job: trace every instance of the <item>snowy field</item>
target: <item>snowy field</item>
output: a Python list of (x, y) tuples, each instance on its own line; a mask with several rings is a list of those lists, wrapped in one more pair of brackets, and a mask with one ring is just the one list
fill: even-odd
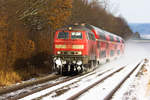
[(125, 55), (129, 57), (133, 57), (131, 58), (135, 59), (139, 57), (140, 58), (146, 58), (148, 59), (147, 63), (146, 63), (144, 68), (141, 72), (140, 75), (137, 76), (130, 85), (126, 87), (127, 91), (125, 92), (123, 97), (121, 98), (116, 99), (119, 100), (146, 100), (150, 100), (150, 43), (127, 43), (126, 53)]
[[(112, 100), (150, 100), (150, 43), (143, 43), (127, 42), (126, 44), (126, 48), (124, 56), (120, 59), (116, 61), (117, 65), (125, 63), (133, 63), (137, 61), (138, 60), (147, 58), (145, 59), (147, 59), (144, 67), (138, 75), (138, 76), (135, 77), (134, 75), (130, 77), (120, 89), (112, 98)], [(104, 95), (107, 94), (107, 88), (105, 88), (105, 83), (109, 86), (110, 85), (115, 85), (115, 83), (113, 83), (118, 81), (120, 77), (117, 78), (111, 82), (111, 81), (107, 82), (101, 83), (104, 84), (103, 88), (102, 87), (101, 89), (102, 85), (99, 85), (95, 87), (95, 88), (91, 90), (87, 93), (86, 94), (88, 95), (82, 95), (84, 96), (78, 99), (80, 100), (88, 100), (86, 99), (92, 100), (90, 99), (97, 100), (104, 100), (100, 98), (104, 97), (102, 96)], [(110, 64), (106, 65), (109, 66), (114, 65), (110, 63)], [(99, 90), (103, 89), (105, 90), (101, 91)], [(104, 94), (102, 95), (98, 95), (100, 94)], [(105, 92), (106, 90), (106, 93)]]
[[(128, 71), (128, 69), (132, 69), (132, 66), (138, 65), (136, 64), (143, 59), (147, 59), (144, 67), (137, 77), (134, 75), (127, 80), (127, 81), (119, 90), (113, 97), (112, 100), (150, 100), (150, 52), (149, 54), (150, 47), (150, 43), (143, 43), (127, 42), (126, 44), (125, 51), (124, 55), (121, 57), (108, 63), (98, 66), (98, 70), (97, 68), (94, 72), (91, 72), (95, 74), (90, 75), (90, 73), (86, 75), (67, 82), (51, 88), (35, 93), (34, 94), (21, 99), (22, 100), (40, 99), (41, 100), (65, 100), (71, 96), (72, 95), (78, 92), (93, 82), (96, 81), (104, 75), (102, 75), (101, 77), (97, 77), (102, 73), (108, 70), (115, 69), (120, 68), (118, 67), (128, 66), (127, 69), (123, 69), (123, 70), (119, 72), (122, 73), (117, 75), (112, 76), (117, 78), (112, 78), (108, 79), (105, 83), (105, 81), (98, 85), (97, 85), (86, 93), (82, 95), (77, 99), (80, 100), (103, 100), (102, 97), (103, 94), (103, 97), (108, 94), (109, 89), (112, 89), (111, 86), (113, 87), (117, 81), (121, 80), (122, 76), (124, 76)], [(58, 96), (56, 95), (61, 91), (65, 91), (65, 92)], [(86, 76), (89, 76), (85, 78), (82, 78)], [(57, 89), (58, 90), (53, 89), (55, 88)], [(61, 89), (58, 89), (56, 88), (60, 88)], [(55, 80), (54, 84), (56, 82)], [(129, 65), (130, 63), (130, 67)]]
[[(51, 96), (58, 94), (54, 92), (49, 92), (46, 90), (42, 92), (36, 93), (28, 97), (26, 97), (23, 99), (22, 100), (30, 99), (32, 98), (33, 100), (34, 96), (39, 99), (46, 100), (52, 99), (53, 100), (66, 100), (68, 97), (84, 87), (85, 86), (92, 83), (92, 81), (96, 80), (95, 76), (99, 73), (102, 71), (112, 68), (116, 68), (118, 67), (125, 66), (128, 64), (133, 64), (142, 60), (143, 59), (147, 58), (146, 62), (144, 67), (140, 73), (137, 77), (134, 76), (127, 81), (121, 88), (113, 97), (112, 100), (150, 100), (149, 82), (150, 78), (150, 52), (149, 54), (150, 47), (150, 43), (131, 43), (127, 42), (126, 44), (126, 48), (125, 53), (122, 57), (116, 60), (114, 60), (110, 62), (100, 66), (95, 72), (96, 74), (85, 79), (80, 79), (80, 81), (77, 79), (73, 80), (78, 82), (69, 87), (69, 91), (68, 91), (68, 87), (66, 87), (68, 92), (65, 92), (65, 93), (59, 96)], [(123, 74), (127, 72), (125, 69), (121, 76), (117, 76), (117, 78), (112, 78), (114, 79), (106, 80), (109, 82), (104, 82), (101, 84), (97, 86), (97, 85), (92, 89), (86, 93), (82, 96), (77, 99), (80, 100), (85, 100), (86, 97), (86, 100), (92, 100), (90, 99), (97, 100), (101, 100), (101, 96), (103, 95), (98, 95), (103, 93), (104, 95), (107, 94), (107, 87), (109, 88), (109, 85), (113, 85), (115, 84), (114, 82), (118, 81), (123, 75)], [(50, 95), (45, 95), (44, 97), (40, 94), (45, 94), (45, 93)], [(106, 91), (103, 91), (103, 89), (106, 90)], [(97, 91), (101, 91), (100, 93)], [(61, 85), (65, 86), (62, 84), (61, 84)], [(130, 67), (132, 67), (131, 65)], [(129, 67), (128, 69), (130, 69)], [(134, 77), (134, 79), (132, 78)], [(105, 84), (106, 83), (108, 84)], [(49, 93), (46, 93), (47, 92)]]

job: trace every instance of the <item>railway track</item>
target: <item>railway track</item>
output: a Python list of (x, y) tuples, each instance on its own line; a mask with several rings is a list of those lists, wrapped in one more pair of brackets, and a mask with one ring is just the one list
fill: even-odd
[[(42, 90), (48, 88), (49, 88), (62, 83), (66, 81), (68, 81), (83, 75), (85, 75), (89, 73), (90, 76), (92, 74), (96, 72), (87, 72), (79, 75), (73, 76), (69, 77), (71, 76), (67, 76), (55, 75), (56, 74), (49, 75), (45, 77), (41, 77), (41, 78), (30, 81), (27, 81), (23, 83), (16, 85), (4, 88), (0, 88), (0, 100), (7, 100), (5, 99), (15, 100), (29, 95)], [(90, 70), (92, 71), (98, 69), (96, 68), (92, 69), (94, 70)]]
[[(14, 97), (5, 98), (4, 100), (7, 99), (13, 100), (20, 99), (28, 100), (33, 98), (30, 98), (30, 96), (33, 97), (31, 96), (32, 94), (41, 93), (41, 91), (46, 91), (44, 90), (48, 91), (45, 89), (51, 89), (56, 87), (54, 86), (62, 85), (59, 87), (63, 86), (62, 87), (66, 86), (62, 84), (66, 84), (67, 81), (69, 87), (70, 84), (73, 84), (79, 82), (79, 80), (81, 80), (94, 75), (95, 76), (99, 76), (111, 70), (112, 69), (108, 69), (108, 70), (103, 71), (99, 73), (95, 74), (96, 72), (95, 71), (87, 73), (81, 74), (83, 75), (78, 75), (70, 77), (65, 78), (61, 81), (57, 82), (53, 84), (50, 84), (45, 86), (41, 86), (41, 87), (36, 89), (32, 91), (30, 91), (27, 93), (22, 93)], [(39, 97), (38, 98), (38, 99), (43, 97), (41, 96)], [(46, 95), (45, 93), (44, 96)], [(58, 89), (57, 87), (56, 89)], [(38, 96), (37, 94), (36, 96)]]
[[(110, 100), (112, 97), (116, 92), (129, 77), (134, 74), (135, 76), (141, 68), (144, 62), (144, 60), (140, 61), (133, 64), (129, 64), (125, 66), (120, 67), (113, 69), (108, 69), (98, 72), (95, 71), (83, 74), (84, 75), (78, 75), (71, 77), (66, 77), (61, 80), (57, 81), (55, 81), (52, 83), (47, 84), (39, 86), (40, 87), (36, 89), (32, 89), (29, 91), (20, 93), (20, 94), (13, 97), (3, 98), (2, 100), (10, 99), (11, 100), (21, 99), (22, 100), (29, 100), (33, 99), (36, 100), (43, 99), (43, 100), (48, 98), (49, 99), (55, 99), (59, 100), (61, 99), (66, 100), (70, 100), (79, 99), (84, 100), (90, 97), (94, 97), (90, 94), (93, 94), (89, 91), (94, 91), (94, 88), (98, 88), (101, 92), (98, 94), (102, 96), (97, 100)], [(112, 82), (113, 80), (117, 75), (121, 75), (123, 76), (121, 80), (120, 78), (119, 81), (114, 84), (112, 83), (113, 85), (108, 92), (107, 88), (109, 88), (108, 85), (102, 85), (108, 82), (107, 81), (110, 83), (110, 79)], [(107, 90), (107, 93), (105, 93), (104, 89)], [(125, 75), (124, 72), (127, 72)], [(105, 94), (100, 94), (103, 93)]]
[(19, 89), (23, 89), (23, 88), (38, 84), (46, 82), (46, 81), (55, 79), (61, 76), (57, 75), (48, 75), (48, 76), (40, 78), (41, 79), (37, 79), (32, 81), (27, 81), (23, 83), (16, 85), (8, 87), (0, 88), (0, 95), (7, 93), (8, 93), (19, 90)]
[[(106, 70), (102, 72), (83, 75), (84, 76), (77, 77), (73, 79), (65, 81), (60, 84), (47, 88), (41, 90), (41, 91), (34, 93), (22, 98), (19, 99), (23, 100), (27, 100), (25, 99), (32, 100), (30, 99), (39, 100), (49, 99), (58, 100), (64, 99), (62, 100), (71, 100), (78, 99), (85, 100), (90, 97), (93, 97), (91, 92), (89, 91), (94, 91), (93, 87), (94, 88), (98, 88), (101, 92), (98, 94), (102, 96), (97, 100), (110, 100), (115, 93), (133, 73), (136, 73), (141, 69), (144, 62), (144, 60), (141, 61), (139, 63), (139, 61), (133, 64), (129, 64), (129, 65), (118, 68)], [(115, 84), (114, 85), (112, 81), (112, 87), (110, 84), (110, 80), (113, 81), (113, 79), (121, 75), (122, 75), (122, 78), (115, 82)], [(111, 87), (107, 86), (109, 85), (103, 85), (107, 83), (108, 84), (108, 82)], [(106, 91), (103, 90), (105, 89)], [(105, 93), (103, 94), (100, 93)], [(125, 73), (126, 71), (126, 75)], [(106, 92), (107, 90), (107, 94)], [(110, 89), (107, 89), (108, 88)]]
[[(81, 83), (87, 82), (89, 81), (90, 83), (92, 79), (96, 79), (95, 81), (100, 78), (101, 78), (101, 81), (105, 79), (106, 77), (111, 76), (116, 72), (118, 72), (122, 70), (122, 68), (123, 70), (125, 66), (123, 67), (121, 67), (113, 70), (111, 69), (106, 70), (98, 73), (93, 73), (95, 72), (88, 74), (84, 75), (80, 77), (75, 78), (69, 81), (67, 80), (68, 81), (64, 81), (64, 83), (59, 84), (50, 88), (44, 89), (43, 90), (30, 95), (23, 98), (22, 99), (22, 100), (31, 99), (42, 99), (50, 95), (51, 95), (51, 99), (56, 97), (56, 98), (62, 95), (67, 92), (73, 88), (75, 88), (79, 87), (80, 82)], [(84, 85), (83, 83), (82, 85)]]
[[(116, 79), (118, 75), (115, 76), (115, 73), (113, 77), (105, 76), (107, 77), (103, 80), (100, 80), (92, 84), (86, 88), (75, 94), (68, 98), (66, 99), (68, 100), (72, 100), (76, 99), (79, 100), (77, 99), (82, 100), (90, 99), (99, 100), (111, 100), (113, 98), (113, 100), (117, 100), (115, 99), (113, 97), (118, 90), (120, 89), (122, 85), (124, 85), (126, 81), (130, 79), (131, 81), (131, 77), (134, 78), (132, 77), (137, 75), (137, 74), (141, 69), (143, 66), (144, 62), (142, 59), (142, 61), (136, 64), (134, 64), (135, 66), (130, 70), (127, 72), (128, 71), (124, 71), (128, 73), (126, 74), (119, 74), (123, 76), (121, 79), (117, 79), (119, 80), (115, 82), (115, 85), (114, 82), (112, 82), (115, 77)], [(99, 97), (97, 97), (93, 98), (94, 96), (93, 92), (94, 94), (95, 92), (93, 91), (96, 91), (96, 93), (99, 93)], [(122, 71), (121, 73), (121, 71), (118, 73), (116, 74), (123, 73), (123, 70), (127, 70), (124, 68)], [(132, 64), (130, 65), (128, 65), (132, 67), (134, 65)], [(110, 82), (111, 82), (111, 84), (107, 83)], [(97, 90), (95, 89), (92, 88), (97, 88)], [(103, 83), (101, 82), (104, 81)], [(90, 98), (91, 96), (92, 98)], [(121, 100), (120, 98), (119, 100)]]
[(33, 90), (39, 86), (39, 87), (43, 85), (50, 84), (50, 83), (52, 84), (54, 80), (57, 81), (59, 81), (65, 78), (66, 77), (62, 77), (59, 75), (52, 74), (50, 75), (33, 80), (27, 81), (26, 81), (22, 83), (15, 85), (7, 87), (1, 88), (0, 89), (0, 100), (3, 100), (10, 99), (16, 96), (17, 95), (23, 94), (29, 91), (29, 90)]

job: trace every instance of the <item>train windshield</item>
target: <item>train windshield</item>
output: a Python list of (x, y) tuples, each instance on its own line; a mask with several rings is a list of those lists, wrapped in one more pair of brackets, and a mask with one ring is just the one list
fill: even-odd
[(71, 32), (71, 39), (82, 39), (82, 33), (80, 32)]
[(58, 37), (58, 39), (68, 39), (69, 37), (69, 33), (67, 32), (59, 32)]

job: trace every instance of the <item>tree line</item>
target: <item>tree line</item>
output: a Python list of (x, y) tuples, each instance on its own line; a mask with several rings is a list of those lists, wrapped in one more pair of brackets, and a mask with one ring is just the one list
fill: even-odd
[(80, 23), (86, 23), (94, 25), (103, 29), (121, 36), (125, 39), (129, 38), (132, 34), (132, 32), (124, 19), (120, 17), (116, 17), (106, 11), (106, 9), (100, 5), (100, 3), (96, 0), (91, 1), (93, 2), (87, 2), (87, 0), (0, 0), (0, 86), (7, 85), (23, 80), (25, 80), (43, 73), (49, 73), (51, 70), (51, 59), (53, 43), (53, 38), (56, 29), (68, 24), (72, 24), (77, 22)]

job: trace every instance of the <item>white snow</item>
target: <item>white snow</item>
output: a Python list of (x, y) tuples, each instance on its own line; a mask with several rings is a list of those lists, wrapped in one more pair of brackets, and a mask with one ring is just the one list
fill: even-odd
[[(92, 74), (90, 73), (85, 75), (74, 79), (70, 81), (68, 81), (64, 83), (57, 85), (51, 88), (46, 89), (41, 91), (28, 96), (21, 99), (19, 100), (30, 100), (35, 98), (39, 98), (37, 97), (44, 95), (53, 91), (57, 89), (62, 88), (62, 87), (70, 84), (75, 83), (82, 79), (83, 77), (83, 81), (86, 81), (90, 79), (94, 79), (92, 78), (97, 79), (95, 78), (96, 76), (97, 75), (101, 73), (103, 73), (103, 70), (102, 72), (95, 74), (94, 74), (90, 76), (87, 75)], [(85, 77), (88, 76), (88, 78), (84, 79), (84, 77)], [(84, 84), (85, 86), (87, 85), (85, 84)], [(50, 96), (49, 99), (51, 96), (50, 94)], [(93, 71), (92, 73), (94, 73)]]
[[(120, 73), (122, 74), (116, 74), (111, 78), (94, 87), (94, 88), (90, 90), (79, 98), (77, 99), (82, 100), (103, 100), (103, 97), (108, 94), (108, 93), (117, 82), (118, 81), (122, 80), (121, 78), (125, 75), (124, 73), (127, 73), (132, 67), (137, 62), (145, 58), (149, 58), (150, 56), (149, 49), (150, 51), (150, 43), (143, 43), (139, 44), (135, 43), (129, 43), (127, 42), (124, 56), (118, 59), (105, 64), (100, 66), (97, 70), (93, 72), (94, 74), (90, 76), (87, 75), (91, 74), (90, 73), (86, 75), (80, 77), (64, 83), (48, 89), (35, 93), (34, 94), (21, 99), (22, 100), (28, 100), (32, 99), (37, 98), (48, 93), (53, 93), (42, 98), (44, 100), (64, 100), (68, 98), (72, 95), (78, 92), (101, 78), (103, 77), (97, 77), (97, 75), (109, 69), (115, 69), (127, 65), (129, 66), (128, 67), (127, 69), (123, 69), (123, 73), (122, 71)], [(147, 71), (142, 73), (144, 74), (139, 77), (132, 76), (131, 76), (124, 86), (120, 89), (118, 93), (116, 93), (112, 99), (115, 100), (150, 100), (150, 96), (147, 91), (147, 85), (149, 81), (150, 77), (150, 62), (148, 63), (147, 63), (145, 67), (147, 70)], [(62, 88), (65, 89), (70, 88), (70, 90), (66, 92), (62, 95), (55, 97), (51, 97), (57, 94), (54, 92), (52, 92), (56, 89), (58, 90)], [(64, 87), (65, 84), (66, 85), (70, 85), (68, 84), (72, 84), (72, 85), (68, 87)], [(86, 78), (83, 77), (87, 76), (89, 76)], [(132, 64), (130, 65), (127, 64)]]
[[(118, 83), (120, 83), (126, 75), (127, 73), (130, 73), (131, 69), (135, 69), (133, 68), (138, 64), (136, 63), (132, 63), (131, 65), (125, 66), (127, 67), (123, 69), (123, 70), (116, 74), (111, 77), (102, 83), (96, 86), (88, 91), (88, 94), (86, 93), (78, 99), (81, 100), (86, 100), (90, 97), (95, 98), (92, 100), (104, 100), (105, 98), (115, 87), (116, 85), (117, 87)], [(126, 74), (124, 74), (125, 72)], [(99, 94), (101, 95), (98, 95)]]
[(146, 39), (150, 39), (150, 35), (148, 34), (144, 34), (146, 35), (141, 35), (141, 38)]
[[(136, 85), (135, 84), (131, 86), (131, 84), (135, 82), (137, 77), (136, 76), (141, 69), (142, 67), (144, 62), (143, 60), (143, 64), (142, 62), (139, 66), (141, 66), (136, 69), (136, 70), (125, 82), (115, 94), (112, 99), (113, 100), (133, 100), (133, 98), (135, 98), (135, 94), (133, 94), (132, 88), (134, 88)], [(132, 96), (130, 92), (132, 92), (132, 93), (134, 96)], [(140, 100), (142, 100), (141, 98)]]

